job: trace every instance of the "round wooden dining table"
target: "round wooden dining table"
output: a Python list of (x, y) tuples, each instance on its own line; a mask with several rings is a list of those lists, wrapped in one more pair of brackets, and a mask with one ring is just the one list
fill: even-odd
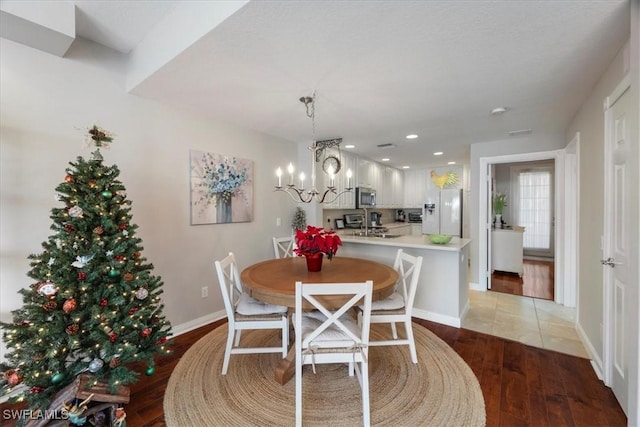
[[(267, 260), (247, 267), (241, 273), (240, 277), (244, 291), (254, 298), (264, 302), (295, 308), (295, 283), (299, 281), (305, 283), (345, 283), (373, 281), (373, 301), (383, 299), (391, 295), (399, 276), (391, 266), (370, 260), (346, 257), (335, 257), (331, 260), (325, 259), (320, 272), (308, 272), (306, 262), (303, 257), (293, 257)], [(295, 350), (293, 346), (287, 356), (278, 365), (275, 370), (275, 380), (282, 385), (286, 384), (293, 376), (295, 372)], [(344, 301), (340, 298), (335, 298), (335, 308), (340, 307)], [(331, 297), (322, 302), (328, 306), (331, 304)]]
[(393, 293), (395, 283), (398, 279), (398, 274), (391, 266), (370, 260), (356, 258), (335, 256), (332, 260), (324, 259), (321, 271), (317, 272), (308, 272), (305, 257), (300, 257), (273, 259), (257, 263), (246, 268), (241, 273), (241, 282), (243, 283), (244, 291), (254, 298), (264, 302), (295, 308), (295, 283), (299, 281), (306, 283), (344, 283), (373, 281), (373, 301), (384, 299)]

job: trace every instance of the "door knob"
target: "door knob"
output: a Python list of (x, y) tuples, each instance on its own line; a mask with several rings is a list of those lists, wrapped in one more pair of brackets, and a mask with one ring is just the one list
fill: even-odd
[(616, 262), (615, 262), (614, 258), (610, 257), (605, 260), (601, 260), (601, 264), (604, 265), (610, 266), (614, 269), (616, 265), (620, 265), (622, 263)]

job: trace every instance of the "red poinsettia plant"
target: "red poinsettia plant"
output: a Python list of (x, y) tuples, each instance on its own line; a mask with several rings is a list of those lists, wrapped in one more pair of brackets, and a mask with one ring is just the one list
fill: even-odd
[(339, 236), (333, 231), (328, 231), (320, 227), (307, 226), (306, 230), (296, 230), (296, 241), (297, 247), (293, 251), (299, 256), (308, 256), (319, 253), (327, 254), (329, 261), (337, 253), (338, 247), (342, 245), (342, 242)]

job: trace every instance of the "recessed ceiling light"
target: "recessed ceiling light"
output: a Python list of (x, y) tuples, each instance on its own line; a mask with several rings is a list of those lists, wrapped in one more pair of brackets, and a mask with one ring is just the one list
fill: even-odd
[(401, 169), (408, 169), (411, 167), (406, 165), (401, 167), (403, 168)]
[(418, 138), (418, 135), (416, 134), (410, 134), (406, 136), (406, 139), (414, 139)]
[(433, 154), (434, 156), (438, 156), (443, 155), (443, 152), (434, 152)]
[(456, 162), (455, 161), (451, 161), (447, 163), (450, 165), (456, 164)]
[(346, 146), (345, 144), (345, 148), (352, 149), (350, 148), (355, 148), (355, 145), (351, 144), (347, 144)]
[(490, 113), (492, 115), (500, 115), (506, 112), (508, 108), (504, 107), (497, 107), (493, 109), (492, 109)]
[(388, 158), (382, 158), (381, 161), (386, 162), (390, 161), (390, 159)]

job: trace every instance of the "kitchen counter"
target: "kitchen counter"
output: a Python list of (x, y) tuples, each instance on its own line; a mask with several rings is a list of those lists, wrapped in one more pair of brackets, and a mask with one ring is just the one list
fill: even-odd
[[(415, 236), (411, 235), (404, 235), (392, 238), (354, 236), (350, 235), (355, 230), (342, 230), (341, 239), (343, 243), (336, 256), (345, 256), (369, 259), (393, 265), (397, 251), (400, 247), (405, 252), (414, 256), (422, 256), (423, 260), (414, 305), (413, 316), (419, 318), (428, 320), (460, 328), (462, 318), (468, 307), (468, 300), (467, 291), (468, 287), (467, 272), (469, 239), (454, 237), (447, 245), (440, 245), (431, 243), (426, 235)], [(389, 227), (389, 234), (393, 233), (393, 228)]]
[[(458, 252), (470, 243), (470, 239), (465, 239), (457, 237), (453, 237), (449, 243), (445, 244), (435, 244), (430, 241), (427, 235), (413, 236), (415, 235), (402, 235), (390, 238), (377, 236), (355, 236), (344, 232), (340, 234), (341, 241), (345, 242), (396, 247), (401, 247), (442, 251), (451, 251)], [(389, 234), (393, 235), (393, 229), (387, 226), (389, 230)]]

